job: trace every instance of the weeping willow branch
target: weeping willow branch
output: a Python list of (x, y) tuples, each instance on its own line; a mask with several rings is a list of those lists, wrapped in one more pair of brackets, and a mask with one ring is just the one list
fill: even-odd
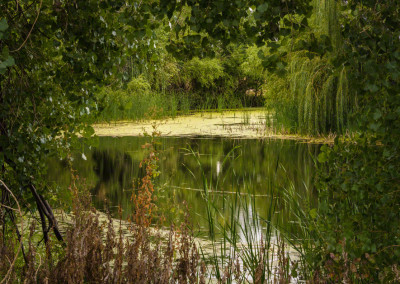
[(313, 3), (314, 10), (313, 19), (315, 29), (318, 33), (326, 35), (330, 38), (333, 47), (336, 51), (340, 49), (342, 40), (340, 33), (339, 18), (339, 9), (340, 1), (334, 0), (314, 0)]
[(316, 57), (310, 60), (309, 58), (300, 53), (292, 57), (291, 62), (289, 78), (291, 95), (294, 103), (297, 107), (298, 116), (297, 120), (299, 132), (316, 135), (329, 132), (335, 132), (342, 133), (348, 125), (349, 114), (355, 106), (350, 96), (347, 68), (343, 66), (338, 76), (335, 74), (333, 66), (331, 66), (327, 59)]
[[(356, 108), (356, 102), (355, 93), (350, 89), (349, 78), (350, 70), (345, 66), (337, 68), (330, 63), (332, 58), (341, 52), (342, 44), (340, 29), (339, 17), (340, 9), (338, 1), (332, 0), (313, 0), (314, 11), (311, 22), (312, 22), (310, 31), (313, 38), (317, 35), (320, 37), (325, 36), (329, 39), (333, 47), (331, 51), (323, 55), (319, 55), (308, 50), (304, 50), (292, 52), (286, 57), (289, 64), (287, 78), (289, 85), (286, 90), (285, 99), (278, 98), (283, 106), (280, 111), (291, 117), (291, 123), (294, 124), (295, 132), (302, 133), (308, 135), (316, 135), (332, 133), (344, 133), (349, 126), (350, 113)], [(274, 82), (271, 84), (279, 84)]]

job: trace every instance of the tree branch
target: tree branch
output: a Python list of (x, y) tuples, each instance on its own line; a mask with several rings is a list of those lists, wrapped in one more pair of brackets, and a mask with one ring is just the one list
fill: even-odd
[[(56, 236), (59, 241), (64, 242), (63, 238), (58, 228), (58, 226), (55, 218), (51, 208), (47, 201), (43, 198), (43, 196), (38, 193), (35, 187), (31, 184), (30, 187), (32, 194), (33, 194), (37, 204), (42, 221), (42, 226), (44, 235), (46, 244), (48, 239), (47, 232), (52, 228)], [(45, 216), (46, 216), (49, 222), (49, 229), (46, 229), (46, 223), (44, 217)]]
[(35, 20), (26, 38), (22, 44), (21, 44), (19, 48), (16, 49), (11, 51), (12, 52), (16, 52), (20, 50), (26, 43), (31, 34), (40, 14), (42, 4), (42, 0), (40, 2), (40, 3), (38, 12)]

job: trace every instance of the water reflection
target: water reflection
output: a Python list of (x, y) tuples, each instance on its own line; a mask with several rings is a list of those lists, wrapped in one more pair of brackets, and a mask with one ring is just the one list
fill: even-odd
[[(213, 192), (214, 201), (220, 211), (221, 219), (230, 212), (230, 206), (233, 204), (236, 192), (240, 192), (243, 196), (248, 195), (256, 196), (252, 203), (248, 198), (251, 212), (255, 211), (262, 217), (268, 214), (271, 190), (277, 190), (292, 183), (300, 195), (312, 190), (313, 155), (315, 157), (318, 151), (319, 146), (287, 140), (268, 140), (216, 138), (212, 139), (196, 138), (159, 138), (156, 147), (160, 154), (159, 167), (160, 174), (156, 179), (156, 187), (158, 191), (158, 204), (160, 211), (167, 219), (166, 225), (177, 221), (181, 215), (178, 208), (185, 201), (190, 209), (192, 219), (196, 228), (200, 231), (207, 229), (206, 210), (203, 195), (203, 184), (202, 171), (209, 187)], [(120, 205), (123, 210), (123, 218), (128, 218), (134, 207), (131, 200), (133, 185), (144, 173), (144, 169), (139, 167), (140, 162), (145, 156), (145, 151), (140, 147), (151, 138), (137, 137), (124, 137), (120, 138), (100, 137), (99, 147), (91, 150), (85, 148), (86, 161), (81, 158), (81, 153), (76, 153), (74, 166), (80, 177), (84, 178), (93, 195), (93, 200), (96, 207), (101, 210), (107, 207), (113, 212), (117, 212), (116, 206)], [(55, 181), (60, 187), (67, 188), (70, 183), (69, 174), (61, 163), (52, 160), (49, 172), (49, 178)], [(196, 154), (201, 166), (199, 164), (192, 152)]]

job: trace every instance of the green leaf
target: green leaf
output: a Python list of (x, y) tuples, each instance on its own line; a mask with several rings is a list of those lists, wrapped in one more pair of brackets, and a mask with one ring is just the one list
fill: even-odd
[(0, 32), (2, 32), (6, 31), (8, 27), (7, 20), (5, 19), (1, 19), (0, 22)]
[(262, 49), (259, 49), (257, 53), (257, 55), (260, 59), (264, 59), (265, 58), (264, 51), (263, 53)]
[(7, 46), (6, 46), (2, 49), (1, 56), (3, 58), (7, 58), (9, 55), (9, 50)]
[(83, 137), (88, 138), (92, 137), (95, 132), (93, 128), (94, 127), (88, 126), (86, 127), (85, 128), (83, 133)]
[(327, 161), (328, 159), (327, 154), (325, 152), (321, 152), (318, 156), (318, 161), (321, 163), (323, 163)]
[(369, 128), (373, 130), (373, 131), (377, 131), (378, 129), (381, 125), (380, 123), (371, 123), (369, 126)]
[(265, 13), (263, 12), (267, 11), (268, 7), (268, 3), (267, 2), (260, 5), (257, 7), (257, 11), (259, 11), (261, 13)]
[(278, 70), (284, 70), (285, 68), (285, 66), (283, 62), (279, 61), (276, 66)]
[(268, 42), (267, 46), (271, 48), (271, 50), (275, 50), (279, 48), (280, 46), (280, 44), (276, 42), (272, 41), (271, 41), (269, 42)]
[[(8, 57), (5, 61), (1, 62), (0, 63), (0, 74), (4, 74), (8, 66), (9, 67), (10, 67), (14, 65), (15, 63), (15, 61), (13, 57), (9, 56)], [(3, 52), (4, 54), (4, 49)]]
[(309, 213), (312, 219), (316, 219), (317, 215), (317, 210), (318, 209), (314, 208), (310, 210)]
[(376, 245), (374, 242), (371, 246), (371, 252), (374, 253), (376, 252)]
[(11, 56), (9, 56), (3, 63), (8, 67), (13, 66), (15, 63), (15, 61), (13, 57)]
[(379, 120), (377, 119), (381, 118), (382, 114), (380, 110), (378, 108), (373, 115), (374, 120)]
[(373, 84), (367, 84), (365, 88), (365, 90), (369, 91), (373, 93), (378, 91), (379, 89), (379, 87), (377, 85)]

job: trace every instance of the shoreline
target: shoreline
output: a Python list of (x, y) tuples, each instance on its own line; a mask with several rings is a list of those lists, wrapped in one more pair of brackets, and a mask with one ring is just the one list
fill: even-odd
[(246, 109), (230, 110), (218, 112), (197, 112), (187, 115), (183, 115), (172, 118), (156, 119), (140, 121), (118, 121), (106, 123), (97, 123), (92, 125), (96, 135), (101, 136), (123, 137), (124, 136), (144, 136), (154, 134), (161, 137), (188, 137), (201, 138), (199, 137), (212, 138), (223, 137), (237, 139), (282, 139), (297, 140), (304, 143), (329, 144), (333, 143), (335, 137), (332, 135), (315, 137), (303, 136), (295, 134), (285, 134), (277, 133), (274, 129), (273, 123), (268, 112), (264, 109), (256, 108), (258, 109)]

